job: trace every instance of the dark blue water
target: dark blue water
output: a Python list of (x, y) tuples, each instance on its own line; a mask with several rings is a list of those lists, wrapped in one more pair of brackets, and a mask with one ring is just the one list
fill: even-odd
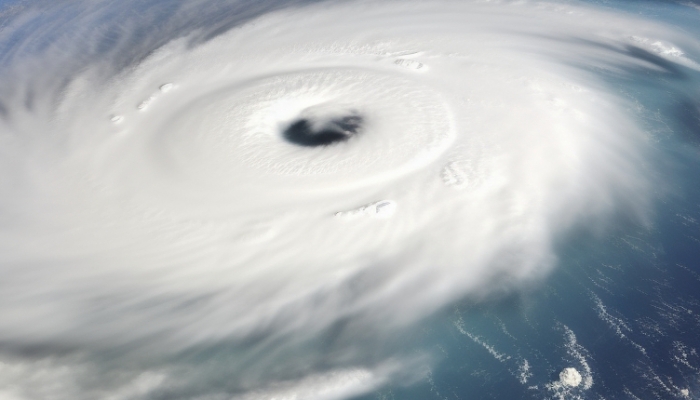
[[(659, 202), (652, 226), (630, 225), (618, 228), (602, 237), (581, 232), (568, 237), (559, 247), (560, 266), (540, 286), (491, 301), (458, 303), (424, 325), (422, 331), (415, 333), (439, 360), (434, 366), (426, 366), (427, 378), (407, 386), (393, 386), (361, 399), (525, 399), (529, 398), (650, 399), (700, 398), (700, 189), (700, 161), (696, 148), (677, 142), (664, 150), (684, 161), (675, 167), (683, 170), (683, 178), (677, 183), (684, 191)], [(559, 371), (572, 366), (583, 374), (584, 383), (569, 391), (556, 391), (546, 386), (558, 380)], [(589, 389), (583, 388), (587, 377), (592, 381)]]

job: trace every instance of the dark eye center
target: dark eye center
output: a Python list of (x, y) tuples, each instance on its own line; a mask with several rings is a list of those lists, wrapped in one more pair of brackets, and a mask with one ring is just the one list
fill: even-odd
[(342, 117), (336, 118), (323, 121), (312, 120), (311, 118), (303, 118), (293, 121), (282, 133), (283, 137), (289, 142), (301, 146), (311, 147), (326, 146), (346, 141), (360, 132), (364, 121), (362, 117), (358, 115), (350, 115)]

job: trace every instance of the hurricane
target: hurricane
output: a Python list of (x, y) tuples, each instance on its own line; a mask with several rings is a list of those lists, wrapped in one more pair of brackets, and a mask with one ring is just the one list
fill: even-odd
[(314, 399), (479, 398), (695, 398), (700, 391), (699, 287), (697, 181), (700, 137), (700, 7), (693, 3), (556, 1), (356, 0), (338, 1), (64, 0), (0, 2), (0, 397), (11, 399)]

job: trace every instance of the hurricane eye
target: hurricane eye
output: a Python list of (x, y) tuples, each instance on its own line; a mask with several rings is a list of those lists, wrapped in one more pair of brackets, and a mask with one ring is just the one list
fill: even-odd
[(327, 146), (345, 142), (357, 135), (363, 130), (364, 124), (364, 118), (358, 115), (348, 115), (346, 116), (323, 119), (301, 118), (294, 120), (283, 129), (282, 136), (286, 141), (295, 145), (307, 147), (314, 147)]

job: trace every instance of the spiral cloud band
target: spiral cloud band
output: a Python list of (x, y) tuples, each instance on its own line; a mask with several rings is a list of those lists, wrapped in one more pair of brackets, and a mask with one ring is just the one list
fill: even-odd
[[(58, 30), (56, 38), (5, 57), (1, 130), (0, 198), (0, 342), (5, 380), (19, 382), (5, 393), (12, 398), (145, 398), (345, 398), (410, 374), (421, 358), (392, 352), (389, 337), (460, 297), (479, 298), (533, 284), (557, 264), (553, 243), (572, 228), (599, 222), (615, 211), (644, 219), (653, 183), (646, 136), (631, 116), (633, 103), (609, 91), (601, 75), (637, 68), (672, 75), (675, 65), (698, 69), (682, 50), (693, 44), (668, 27), (584, 5), (531, 2), (354, 1), (273, 7), (215, 32), (201, 26), (180, 32), (177, 27), (207, 1), (178, 7), (159, 27), (163, 42), (144, 42), (146, 57), (134, 57), (132, 44), (90, 12), (73, 21), (89, 27), (95, 35), (69, 39)], [(20, 11), (5, 24), (5, 47), (12, 48), (10, 35), (21, 30), (30, 11)], [(74, 60), (111, 34), (115, 45), (78, 65)], [(95, 2), (83, 5), (90, 10), (108, 6)], [(126, 18), (123, 31), (139, 26)]]

